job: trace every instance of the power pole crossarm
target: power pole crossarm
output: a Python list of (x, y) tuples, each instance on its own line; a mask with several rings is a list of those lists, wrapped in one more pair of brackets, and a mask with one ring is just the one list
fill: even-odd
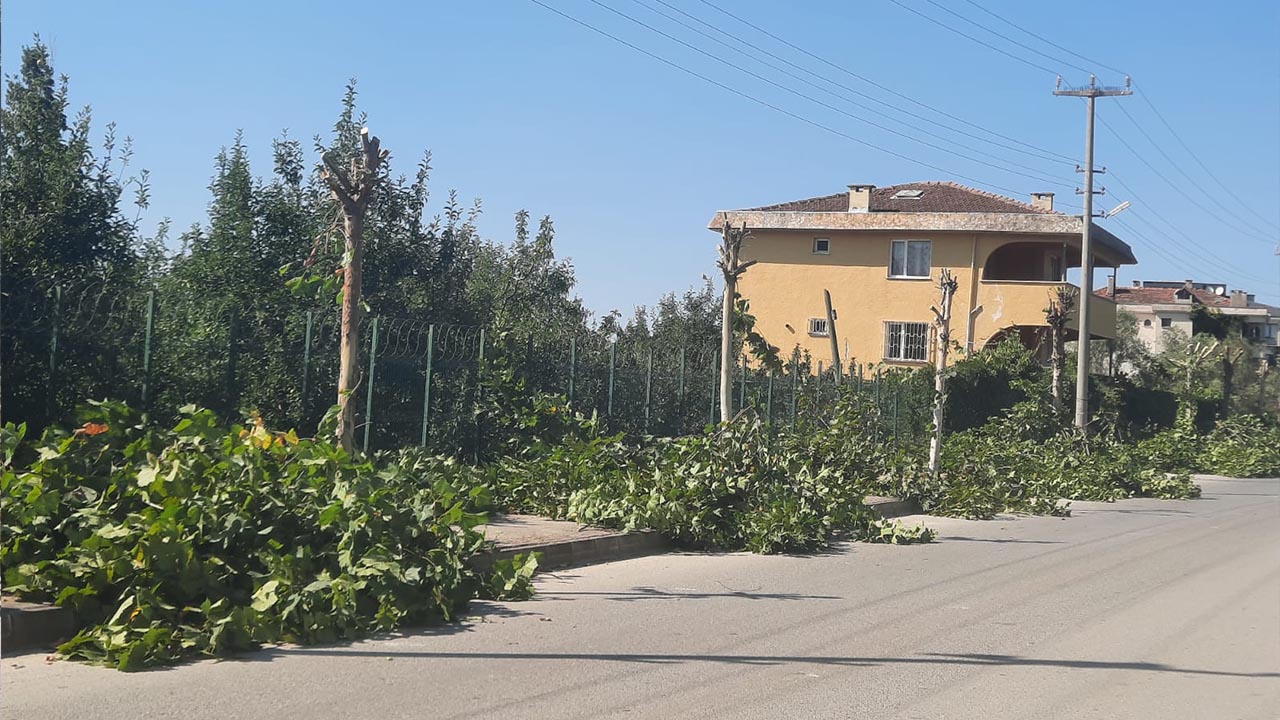
[(1091, 228), (1093, 219), (1094, 175), (1094, 136), (1095, 102), (1098, 97), (1123, 96), (1132, 94), (1128, 77), (1124, 88), (1099, 86), (1095, 76), (1090, 76), (1090, 83), (1087, 87), (1073, 88), (1063, 88), (1060, 77), (1053, 94), (1057, 96), (1080, 97), (1085, 99), (1087, 108), (1085, 161), (1084, 171), (1085, 186), (1082, 192), (1084, 202), (1081, 233), (1081, 294), (1078, 315), (1078, 347), (1075, 412), (1075, 425), (1083, 430), (1089, 423), (1088, 394), (1088, 383), (1090, 364), (1090, 338), (1089, 325), (1092, 290), (1093, 264), (1091, 240)]

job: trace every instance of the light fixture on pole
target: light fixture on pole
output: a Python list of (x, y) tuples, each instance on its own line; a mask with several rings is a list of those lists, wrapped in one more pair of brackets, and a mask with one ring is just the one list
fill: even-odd
[(1100, 215), (1101, 218), (1106, 219), (1113, 217), (1126, 210), (1131, 206), (1131, 202), (1126, 200), (1121, 203), (1111, 210), (1102, 212)]

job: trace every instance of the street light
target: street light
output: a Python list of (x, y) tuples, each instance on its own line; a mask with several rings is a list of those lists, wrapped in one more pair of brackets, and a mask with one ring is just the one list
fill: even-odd
[(1111, 210), (1102, 213), (1100, 218), (1107, 219), (1119, 214), (1131, 206), (1131, 202), (1126, 200)]

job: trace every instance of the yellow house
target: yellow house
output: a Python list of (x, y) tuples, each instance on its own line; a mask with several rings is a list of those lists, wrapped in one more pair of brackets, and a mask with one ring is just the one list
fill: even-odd
[[(832, 351), (823, 290), (831, 294), (842, 363), (913, 365), (932, 361), (936, 343), (931, 307), (939, 302), (938, 278), (941, 270), (948, 267), (959, 283), (952, 309), (951, 338), (972, 352), (1010, 334), (1017, 334), (1028, 347), (1039, 347), (1047, 329), (1044, 311), (1054, 290), (1065, 283), (1067, 269), (1080, 266), (1081, 217), (1053, 211), (1053, 193), (1035, 193), (1030, 204), (949, 182), (920, 182), (880, 188), (870, 185), (850, 185), (847, 192), (750, 209), (718, 212), (708, 226), (719, 233), (725, 221), (752, 231), (743, 246), (742, 259), (758, 261), (741, 278), (738, 291), (748, 301), (759, 332), (785, 355), (797, 347), (830, 366)], [(1137, 263), (1129, 245), (1094, 223), (1091, 232), (1095, 268)], [(1117, 309), (1112, 301), (1089, 293), (1091, 338), (1114, 339)], [(1069, 326), (1073, 340), (1077, 334), (1074, 321)]]

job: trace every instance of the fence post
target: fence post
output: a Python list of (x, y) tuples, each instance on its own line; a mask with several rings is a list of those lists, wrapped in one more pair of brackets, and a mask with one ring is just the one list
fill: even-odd
[(435, 324), (431, 323), (428, 330), (426, 363), (424, 385), (424, 395), (421, 436), (421, 445), (426, 447), (428, 436), (430, 403), (434, 354), (434, 338)]
[(817, 363), (817, 372), (815, 380), (815, 389), (814, 412), (816, 418), (819, 414), (821, 409), (821, 392), (822, 382), (823, 364), (820, 359)]
[(739, 410), (746, 408), (746, 384), (747, 362), (746, 354), (744, 353), (741, 358), (739, 398)]
[(312, 310), (307, 310), (304, 337), (304, 348), (299, 415), (300, 423), (306, 412), (306, 400), (308, 391), (312, 336), (313, 330), (314, 314)]
[(793, 429), (795, 425), (797, 414), (797, 401), (799, 393), (799, 363), (798, 358), (793, 360), (793, 368), (791, 388), (790, 415), (790, 424)]
[(54, 287), (54, 299), (51, 334), (49, 349), (49, 376), (46, 397), (46, 415), (49, 422), (55, 420), (54, 416), (56, 393), (56, 386), (57, 347), (60, 329), (60, 317), (62, 289), (60, 285)]
[(616, 345), (617, 341), (615, 337), (610, 344), (607, 406), (606, 417), (612, 417), (614, 400), (615, 376), (616, 354)]
[(363, 452), (368, 453), (371, 432), (375, 374), (379, 335), (379, 328), (378, 317), (374, 316), (372, 320), (370, 355), (364, 429), (362, 448)]
[(766, 400), (765, 405), (766, 425), (771, 425), (771, 413), (773, 389), (774, 377), (774, 370), (770, 367), (767, 379)]
[(651, 344), (648, 350), (645, 392), (644, 409), (644, 422), (646, 433), (649, 428), (651, 410), (652, 384), (653, 364), (653, 349)]
[(899, 438), (899, 404), (900, 388), (896, 382), (893, 387), (893, 430), (894, 446), (897, 447)]
[(152, 346), (154, 327), (155, 291), (148, 291), (145, 315), (145, 326), (143, 356), (143, 370), (142, 403), (144, 413), (149, 410), (150, 394), (150, 381)]
[(570, 354), (569, 367), (568, 384), (567, 403), (572, 404), (575, 392), (576, 359), (577, 353), (576, 342), (576, 338), (570, 338)]
[(716, 422), (717, 398), (717, 390), (719, 383), (719, 367), (720, 363), (719, 356), (719, 350), (713, 352), (713, 361), (711, 365), (712, 369), (710, 399), (709, 423), (714, 425)]

